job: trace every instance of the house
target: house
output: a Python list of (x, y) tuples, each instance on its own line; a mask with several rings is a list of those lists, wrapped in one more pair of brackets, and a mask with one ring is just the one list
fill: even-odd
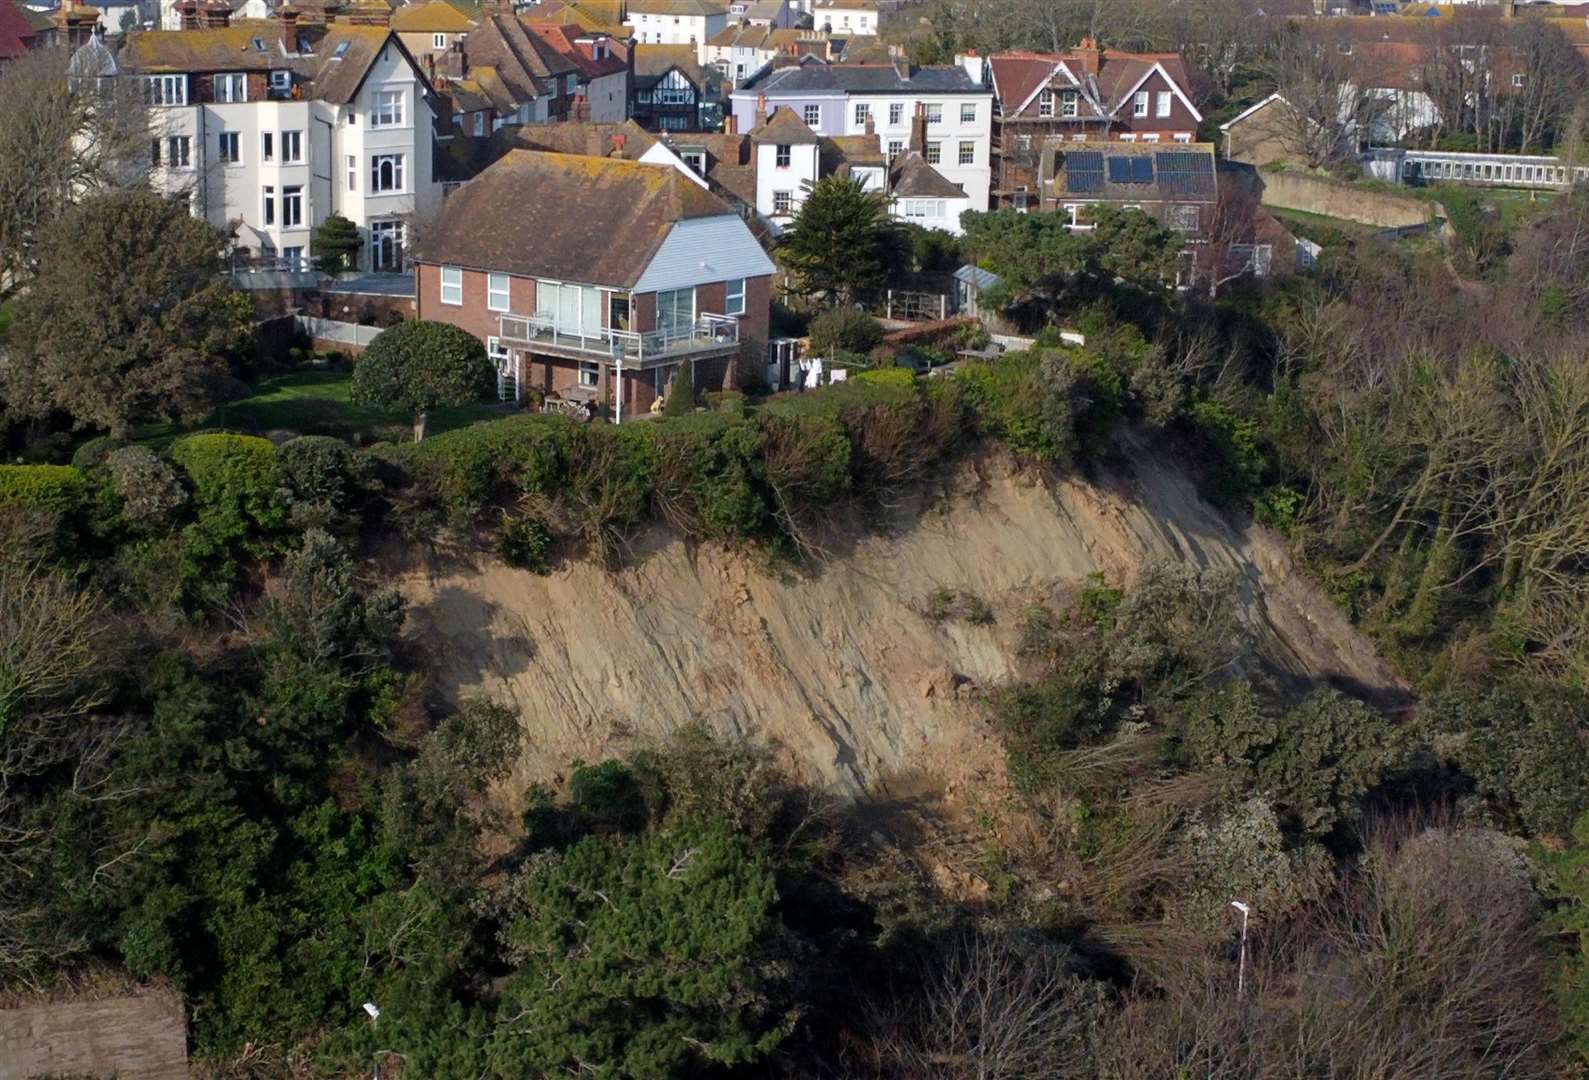
[(692, 45), (657, 45), (635, 44), (633, 48), (634, 60), (632, 85), (634, 94), (629, 113), (647, 129), (669, 131), (697, 131), (707, 126), (705, 109), (710, 78), (696, 61), (696, 47)]
[(787, 29), (796, 27), (796, 12), (791, 6), (789, 0), (755, 0), (747, 6), (742, 18), (744, 24), (750, 26), (760, 26), (775, 29)]
[(629, 0), (625, 23), (633, 28), (637, 42), (652, 45), (685, 45), (696, 46), (709, 40), (727, 27), (729, 18), (726, 0)]
[[(337, 23), (327, 26), (299, 26), (297, 9), (285, 3), (274, 19), (178, 31), (129, 32), (114, 60), (115, 76), (141, 80), (152, 111), (151, 176), (157, 191), (188, 195), (195, 215), (233, 233), (241, 249), (299, 264), (313, 255), (312, 230), (329, 216), (338, 213), (356, 224), (365, 243), (359, 265), (370, 270), (401, 270), (407, 217), (431, 210), (440, 199), (433, 177), (432, 89), (421, 67), (396, 34), (383, 25)], [(191, 18), (195, 0), (184, 0), (184, 18)]]
[(528, 30), (578, 68), (575, 98), (569, 114), (570, 119), (600, 122), (618, 122), (627, 118), (632, 96), (631, 45), (599, 32), (586, 31), (573, 24), (553, 25), (527, 24)]
[(26, 9), (14, 0), (0, 0), (0, 63), (17, 58), (30, 49), (43, 45), (45, 28), (31, 19)]
[(1041, 210), (1065, 213), (1071, 229), (1084, 232), (1092, 229), (1091, 212), (1100, 205), (1143, 210), (1167, 227), (1182, 231), (1193, 243), (1205, 238), (1213, 225), (1219, 198), (1214, 149), (1208, 142), (1173, 145), (1100, 141), (1077, 142), (1051, 135), (1042, 145), (1040, 171)]
[(999, 115), (993, 134), (998, 172), (994, 193), (996, 205), (1020, 208), (1033, 205), (1038, 198), (1036, 185), (1039, 149), (1052, 138), (1080, 141), (1170, 142), (1191, 143), (1203, 118), (1188, 94), (1188, 73), (1179, 54), (1116, 53), (1085, 38), (1077, 48), (1066, 53), (1009, 52), (991, 56), (988, 62)]
[(617, 40), (632, 41), (634, 37), (632, 28), (625, 25), (623, 0), (541, 0), (528, 6), (518, 5), (521, 16), (530, 22), (541, 24), (573, 24), (587, 32), (600, 33)]
[(800, 41), (813, 35), (810, 31), (749, 24), (731, 26), (700, 46), (698, 57), (701, 66), (713, 68), (722, 73), (724, 79), (736, 87), (760, 73), (782, 55), (795, 55)]
[(990, 158), (993, 104), (993, 92), (982, 83), (982, 62), (972, 55), (953, 65), (917, 66), (898, 56), (889, 64), (829, 64), (814, 60), (795, 66), (775, 67), (731, 94), (732, 119), (738, 130), (750, 130), (759, 112), (765, 115), (778, 108), (788, 108), (816, 133), (828, 137), (876, 133), (889, 159), (904, 151), (911, 136), (912, 120), (919, 113), (925, 117), (927, 135), (921, 152), (925, 161), (965, 193), (973, 210), (987, 209), (992, 173)]
[(880, 14), (875, 0), (816, 0), (813, 11), (813, 26), (842, 36), (859, 35), (878, 35)]
[(647, 413), (687, 360), (691, 360), (697, 390), (721, 388), (735, 382), (735, 362), (742, 354), (759, 358), (768, 334), (772, 263), (745, 224), (724, 202), (673, 168), (605, 157), (513, 150), (451, 196), (416, 254), (418, 317), (455, 324), (479, 336), (498, 365), (504, 397), (520, 398), (532, 391), (606, 410), (618, 421)]
[(406, 4), (392, 13), (390, 25), (411, 54), (419, 58), (427, 56), (438, 59), (453, 48), (454, 44), (475, 29), (477, 22), (447, 0), (427, 0), (429, 2)]
[(529, 124), (558, 122), (571, 116), (582, 77), (581, 67), (511, 14), (493, 13), (485, 15), (478, 26), (453, 44), (453, 48), (435, 61), (436, 87), (450, 98), (454, 126), (465, 135), (480, 137), (505, 124)]
[(1289, 103), (1278, 93), (1272, 93), (1220, 126), (1224, 139), (1223, 155), (1225, 159), (1259, 167), (1294, 157), (1295, 138), (1293, 134), (1299, 121)]

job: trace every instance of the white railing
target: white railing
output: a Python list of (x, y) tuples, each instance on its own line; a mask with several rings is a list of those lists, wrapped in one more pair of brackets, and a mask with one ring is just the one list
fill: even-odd
[(560, 326), (554, 314), (542, 313), (532, 316), (504, 315), (500, 317), (499, 335), (504, 344), (551, 347), (624, 360), (638, 364), (736, 345), (739, 340), (739, 320), (733, 317), (704, 313), (685, 326), (642, 332), (605, 328), (571, 329)]
[(1589, 180), (1589, 166), (1574, 164), (1553, 156), (1503, 154), (1375, 148), (1363, 156), (1363, 163), (1370, 173), (1378, 178), (1405, 184), (1454, 183), (1467, 185), (1558, 189)]

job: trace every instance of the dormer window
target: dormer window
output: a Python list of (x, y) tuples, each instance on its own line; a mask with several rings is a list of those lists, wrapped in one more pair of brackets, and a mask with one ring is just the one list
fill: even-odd
[(298, 54), (306, 56), (313, 56), (313, 50), (312, 43), (306, 35), (299, 34), (296, 42)]
[(290, 92), (292, 87), (292, 75), (290, 71), (284, 70), (274, 70), (269, 73), (270, 87), (272, 91), (282, 93)]
[(1044, 89), (1039, 93), (1038, 108), (1038, 114), (1040, 118), (1046, 118), (1054, 116), (1055, 98), (1054, 92), (1049, 89)]
[(1075, 91), (1066, 91), (1062, 96), (1062, 116), (1073, 118), (1078, 115), (1079, 96)]
[(706, 159), (704, 151), (681, 151), (680, 157), (688, 167), (698, 175), (704, 176)]

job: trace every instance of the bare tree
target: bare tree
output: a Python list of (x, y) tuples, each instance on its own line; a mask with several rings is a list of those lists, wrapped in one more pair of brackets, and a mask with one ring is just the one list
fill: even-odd
[(1306, 32), (1291, 22), (1271, 32), (1255, 65), (1262, 81), (1284, 99), (1285, 105), (1276, 133), (1289, 153), (1305, 165), (1316, 168), (1331, 165), (1355, 153), (1355, 141), (1373, 130), (1387, 108), (1369, 73), (1325, 35)]

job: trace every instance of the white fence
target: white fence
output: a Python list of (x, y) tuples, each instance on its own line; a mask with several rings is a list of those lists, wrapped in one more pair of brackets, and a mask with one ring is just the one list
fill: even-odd
[(383, 328), (297, 314), (295, 318), (298, 327), (314, 339), (336, 342), (360, 348), (366, 347), (382, 332)]

